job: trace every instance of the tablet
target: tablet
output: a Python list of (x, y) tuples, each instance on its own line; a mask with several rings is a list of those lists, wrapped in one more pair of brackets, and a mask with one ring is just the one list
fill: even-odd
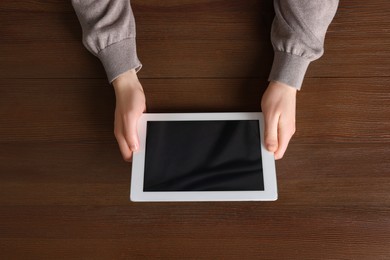
[(225, 112), (223, 113), (145, 113), (138, 119), (139, 150), (133, 153), (130, 196), (130, 200), (135, 202), (150, 201), (272, 201), (277, 199), (277, 187), (274, 155), (266, 150), (263, 142), (264, 138), (264, 125), (262, 113), (258, 112)]

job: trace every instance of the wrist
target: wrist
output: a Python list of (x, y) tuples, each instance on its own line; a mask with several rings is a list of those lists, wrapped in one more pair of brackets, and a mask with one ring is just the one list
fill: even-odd
[(285, 92), (288, 92), (292, 94), (296, 94), (298, 90), (298, 89), (294, 87), (284, 83), (277, 81), (271, 81), (269, 84), (270, 87), (275, 88), (281, 90)]
[(115, 91), (119, 91), (123, 89), (135, 88), (139, 88), (142, 89), (142, 85), (140, 83), (136, 73), (135, 69), (131, 69), (120, 75), (112, 82), (113, 88), (114, 86)]

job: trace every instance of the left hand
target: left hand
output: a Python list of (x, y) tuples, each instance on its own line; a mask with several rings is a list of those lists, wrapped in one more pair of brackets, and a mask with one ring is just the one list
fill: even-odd
[(262, 98), (261, 105), (265, 123), (265, 145), (268, 151), (273, 152), (276, 160), (281, 159), (286, 151), (289, 142), (295, 131), (296, 100), (296, 95), (297, 89), (281, 82), (271, 81)]
[(139, 147), (139, 139), (137, 129), (138, 120), (146, 110), (146, 101), (144, 91), (142, 86), (138, 79), (137, 75), (134, 69), (127, 71), (116, 78), (113, 82), (113, 86), (115, 90), (116, 101), (114, 127), (114, 134), (117, 140), (123, 159), (128, 162), (132, 161), (133, 152), (137, 151)]

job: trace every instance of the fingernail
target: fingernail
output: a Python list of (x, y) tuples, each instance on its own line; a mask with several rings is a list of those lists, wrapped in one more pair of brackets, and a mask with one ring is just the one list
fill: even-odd
[(137, 145), (133, 144), (132, 146), (131, 144), (131, 149), (132, 151), (136, 151), (137, 149)]
[(271, 144), (267, 145), (268, 150), (272, 151), (273, 150), (277, 147), (276, 146), (275, 144)]

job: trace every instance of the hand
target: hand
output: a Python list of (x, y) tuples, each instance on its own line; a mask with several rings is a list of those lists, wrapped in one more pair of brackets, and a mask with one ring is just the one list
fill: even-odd
[(262, 98), (261, 105), (265, 123), (265, 147), (271, 152), (273, 152), (276, 160), (281, 159), (286, 151), (288, 144), (295, 131), (296, 93), (297, 89), (283, 83), (274, 81), (271, 81)]
[(139, 141), (137, 129), (137, 123), (139, 118), (146, 110), (146, 101), (143, 89), (141, 84), (134, 69), (122, 74), (112, 82), (115, 90), (116, 100), (114, 131), (122, 156), (125, 161), (132, 162), (132, 152), (138, 151), (139, 145)]

